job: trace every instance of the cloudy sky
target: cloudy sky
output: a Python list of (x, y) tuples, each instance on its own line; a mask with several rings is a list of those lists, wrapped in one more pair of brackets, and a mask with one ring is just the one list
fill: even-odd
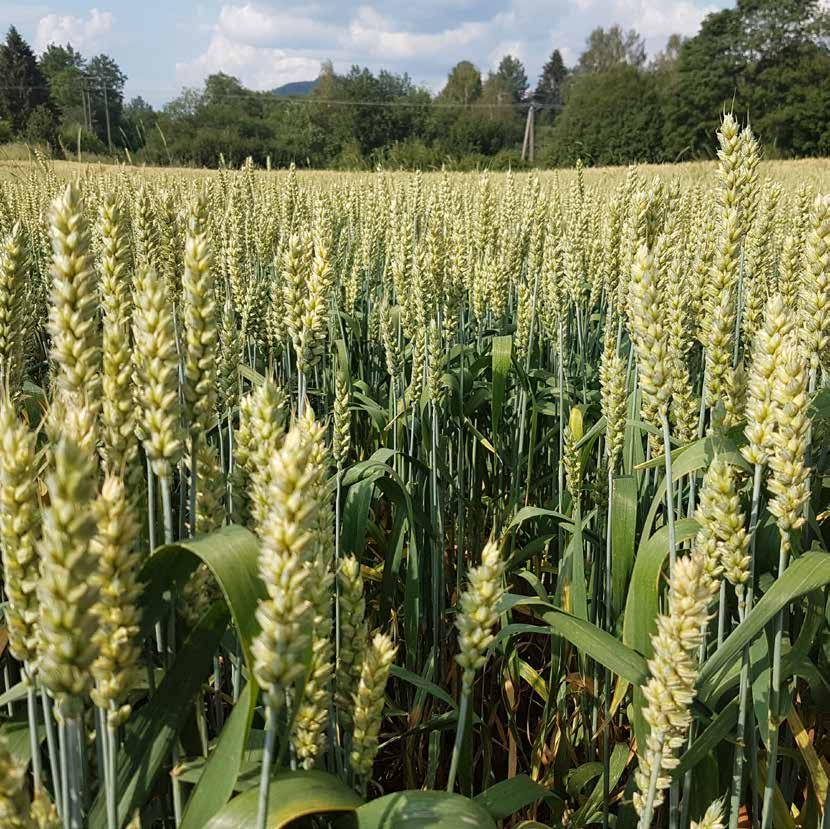
[(289, 81), (314, 79), (322, 60), (332, 59), (336, 70), (347, 70), (353, 63), (408, 73), (417, 81), (437, 91), (455, 61), (470, 58), (484, 71), (495, 66), (503, 54), (510, 52), (524, 61), (532, 84), (552, 49), (559, 48), (568, 64), (575, 62), (592, 27), (616, 23), (637, 29), (646, 39), (650, 54), (660, 50), (671, 33), (693, 34), (705, 14), (730, 4), (728, 0), (413, 0), (386, 0), (382, 3), (363, 0), (313, 0), (306, 2), (267, 0), (224, 2), (217, 0), (100, 0), (95, 7), (79, 0), (0, 0), (0, 28), (14, 24), (38, 52), (51, 42), (70, 43), (87, 55), (103, 51), (114, 57), (128, 77), (127, 96), (141, 95), (157, 106), (173, 98), (183, 86), (198, 86), (206, 75), (220, 70), (236, 76), (249, 87), (266, 90)]

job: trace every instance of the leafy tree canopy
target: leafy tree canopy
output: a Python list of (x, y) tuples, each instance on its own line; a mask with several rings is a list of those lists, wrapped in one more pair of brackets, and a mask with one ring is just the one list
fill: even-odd
[(480, 71), (469, 61), (463, 60), (456, 64), (449, 73), (447, 82), (439, 96), (443, 100), (467, 104), (475, 102), (480, 96), (482, 91), (482, 80)]
[(698, 34), (683, 43), (679, 50), (675, 71), (663, 92), (665, 149), (668, 157), (695, 156), (709, 152), (721, 112), (733, 109), (749, 118), (768, 151), (783, 155), (818, 154), (826, 152), (827, 110), (826, 78), (830, 75), (830, 54), (827, 43), (830, 18), (818, 0), (739, 0), (737, 7), (711, 14), (703, 22)]
[(624, 32), (620, 26), (616, 24), (607, 29), (596, 27), (587, 38), (586, 49), (580, 56), (577, 68), (579, 72), (604, 72), (620, 64), (626, 64), (636, 67), (644, 66), (646, 59), (645, 44), (643, 38), (634, 29)]
[(569, 89), (565, 106), (552, 131), (550, 144), (545, 160), (556, 165), (573, 165), (579, 157), (586, 163), (600, 165), (621, 164), (634, 161), (645, 162), (659, 160), (661, 156), (660, 113), (655, 91), (655, 79), (653, 75), (639, 68), (622, 63), (601, 72), (579, 74)]
[(784, 156), (830, 155), (830, 13), (825, 0), (734, 0), (735, 6), (707, 15), (695, 37), (673, 36), (648, 63), (641, 34), (612, 24), (592, 30), (574, 67), (567, 67), (559, 49), (552, 49), (531, 94), (525, 65), (509, 53), (483, 78), (480, 69), (467, 59), (453, 65), (438, 96), (417, 85), (408, 75), (356, 66), (342, 73), (326, 61), (308, 94), (289, 97), (247, 89), (240, 79), (221, 72), (210, 75), (198, 89), (185, 89), (158, 112), (141, 98), (124, 101), (125, 74), (110, 55), (85, 56), (70, 44), (50, 44), (38, 58), (13, 26), (0, 45), (0, 140), (44, 141), (67, 152), (128, 152), (134, 161), (216, 165), (221, 157), (234, 166), (250, 155), (256, 164), (331, 166), (409, 165), (436, 168), (446, 164), (462, 168), (518, 166), (526, 117), (525, 101), (536, 110), (536, 158), (547, 163), (625, 163), (711, 156), (714, 132), (725, 109), (752, 123), (768, 154)]
[(509, 94), (512, 102), (516, 103), (525, 100), (529, 86), (526, 71), (521, 61), (507, 53), (500, 62), (495, 77)]

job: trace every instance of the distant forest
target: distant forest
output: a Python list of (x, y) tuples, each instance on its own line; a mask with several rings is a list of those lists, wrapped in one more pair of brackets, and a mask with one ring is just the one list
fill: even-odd
[(414, 83), (409, 76), (355, 66), (342, 75), (325, 62), (318, 79), (263, 92), (248, 90), (236, 78), (220, 73), (207, 77), (201, 89), (188, 88), (158, 111), (140, 97), (124, 101), (125, 75), (109, 55), (84, 56), (69, 45), (51, 45), (38, 57), (13, 26), (0, 47), (0, 142), (24, 141), (48, 146), (53, 156), (109, 155), (139, 163), (207, 166), (238, 165), (249, 156), (258, 165), (328, 168), (447, 168), (458, 169), (518, 167), (528, 110), (534, 108), (536, 166), (571, 166), (578, 158), (590, 165), (689, 160), (711, 155), (715, 130), (725, 109), (750, 122), (770, 158), (830, 155), (830, 16), (818, 0), (739, 0), (736, 7), (709, 14), (694, 37), (671, 36), (664, 50), (649, 60), (641, 35), (614, 25), (593, 30), (575, 66), (567, 66), (555, 47), (534, 85), (520, 60), (507, 54), (486, 77), (470, 60), (458, 61), (437, 96)]

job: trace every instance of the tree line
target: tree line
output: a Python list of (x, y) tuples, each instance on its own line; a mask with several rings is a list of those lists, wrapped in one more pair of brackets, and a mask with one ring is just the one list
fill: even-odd
[(69, 45), (51, 45), (38, 58), (13, 27), (0, 49), (0, 139), (47, 143), (54, 153), (73, 156), (77, 151), (118, 154), (135, 162), (189, 164), (201, 166), (237, 165), (250, 156), (258, 165), (352, 168), (381, 166), (415, 168), (446, 167), (458, 169), (518, 167), (528, 110), (534, 109), (536, 164), (568, 167), (578, 159), (596, 165), (685, 160), (708, 156), (721, 114), (728, 109), (750, 121), (770, 156), (793, 157), (830, 155), (830, 16), (819, 0), (738, 0), (737, 6), (707, 15), (694, 37), (671, 36), (664, 50), (649, 61), (642, 36), (616, 25), (592, 31), (575, 65), (567, 67), (559, 50), (554, 49), (533, 86), (521, 61), (508, 54), (486, 76), (469, 60), (457, 62), (437, 96), (413, 82), (410, 76), (356, 66), (341, 74), (326, 62), (309, 95), (287, 96), (250, 90), (223, 72), (209, 76), (201, 89), (188, 88), (158, 111), (140, 97), (124, 102), (125, 76), (113, 59), (103, 54), (87, 59)]

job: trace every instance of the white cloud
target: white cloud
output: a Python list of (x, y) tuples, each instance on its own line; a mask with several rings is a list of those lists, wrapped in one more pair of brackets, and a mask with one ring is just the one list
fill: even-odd
[(435, 33), (412, 32), (399, 29), (388, 19), (369, 6), (362, 6), (357, 11), (348, 29), (348, 37), (343, 45), (375, 58), (395, 62), (404, 59), (431, 57), (447, 54), (458, 54), (479, 44), (487, 35), (487, 25), (479, 22), (469, 22)]
[(215, 31), (207, 49), (193, 61), (175, 64), (178, 82), (190, 86), (199, 86), (210, 73), (223, 72), (238, 77), (246, 87), (258, 90), (266, 90), (293, 80), (315, 78), (319, 71), (321, 60), (289, 53), (282, 49), (250, 46), (230, 39), (222, 31)]
[(114, 18), (112, 13), (92, 8), (86, 18), (69, 15), (48, 14), (40, 18), (37, 25), (35, 44), (37, 51), (42, 51), (50, 44), (64, 45), (69, 42), (78, 50), (88, 49), (96, 44), (102, 36), (110, 32), (113, 26)]
[(689, 0), (675, 0), (667, 3), (660, 0), (641, 0), (634, 2), (627, 0), (616, 0), (614, 8), (618, 16), (625, 24), (638, 30), (650, 45), (663, 41), (675, 33), (687, 36), (693, 35), (698, 29), (701, 22), (706, 15), (718, 9), (715, 5), (699, 6)]
[(652, 55), (662, 48), (670, 33), (693, 34), (705, 14), (729, 4), (731, 0), (474, 0), (436, 0), (436, 15), (414, 15), (411, 0), (388, 0), (382, 5), (374, 0), (315, 0), (300, 6), (297, 0), (250, 0), (222, 5), (203, 52), (192, 61), (176, 64), (178, 81), (196, 86), (211, 72), (222, 71), (236, 75), (245, 85), (264, 90), (291, 80), (306, 80), (315, 77), (322, 61), (330, 58), (339, 72), (356, 63), (397, 72), (406, 71), (417, 81), (439, 89), (452, 65), (460, 59), (472, 59), (484, 72), (495, 67), (503, 55), (509, 52), (525, 62), (531, 85), (553, 48), (559, 48), (568, 64), (573, 64), (584, 47), (586, 37), (593, 28), (618, 23), (625, 28), (635, 27), (643, 36)]
[(310, 45), (321, 47), (338, 36), (338, 29), (313, 15), (313, 11), (307, 7), (300, 9), (289, 8), (273, 11), (247, 3), (241, 6), (227, 4), (221, 8), (216, 29), (230, 41), (257, 47), (274, 48), (286, 48), (289, 44), (292, 49)]
[[(177, 79), (184, 84), (198, 84), (211, 72), (223, 71), (235, 75), (247, 86), (258, 89), (268, 89), (290, 80), (315, 78), (322, 60), (332, 59), (337, 70), (346, 70), (352, 63), (369, 64), (373, 69), (385, 68), (395, 71), (409, 71), (417, 81), (434, 87), (441, 83), (452, 63), (465, 57), (488, 60), (510, 23), (500, 11), (485, 21), (469, 20), (434, 31), (419, 31), (370, 5), (358, 5), (350, 10), (347, 3), (338, 10), (310, 6), (273, 8), (249, 2), (242, 5), (225, 4), (221, 9), (206, 49), (195, 60), (176, 64)], [(521, 51), (519, 41), (515, 39), (509, 41), (514, 52)], [(336, 15), (343, 17), (343, 21), (334, 21)]]

